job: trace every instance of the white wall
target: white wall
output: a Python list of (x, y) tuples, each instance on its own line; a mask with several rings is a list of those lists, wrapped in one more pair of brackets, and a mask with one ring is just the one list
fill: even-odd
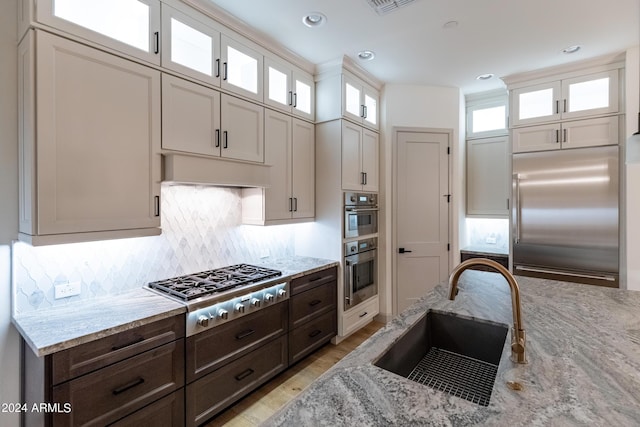
[[(640, 163), (626, 165), (626, 240), (626, 289), (640, 291), (640, 238), (640, 192), (639, 187), (640, 179)], [(638, 131), (638, 112), (640, 112), (640, 47), (636, 47), (628, 50), (626, 60), (626, 91), (627, 137)]]
[(379, 233), (380, 237), (380, 247), (384, 248), (380, 253), (379, 267), (382, 284), (380, 291), (380, 310), (382, 317), (391, 317), (393, 308), (392, 299), (392, 276), (391, 263), (396, 250), (392, 245), (391, 231), (392, 227), (392, 149), (393, 127), (410, 127), (452, 129), (453, 135), (451, 160), (452, 170), (452, 221), (451, 252), (457, 254), (459, 250), (458, 224), (465, 218), (460, 214), (463, 198), (462, 186), (463, 182), (462, 150), (464, 146), (460, 134), (461, 112), (464, 108), (464, 100), (459, 88), (446, 87), (386, 84), (382, 94), (382, 128), (380, 154), (381, 168), (380, 172), (381, 180), (380, 198), (382, 210)]
[[(11, 308), (10, 265), (10, 242), (17, 237), (18, 220), (17, 213), (17, 44), (16, 36), (17, 30), (17, 0), (2, 0), (0, 4), (0, 174), (0, 403), (19, 402), (19, 340), (17, 332), (10, 322)], [(0, 426), (17, 426), (19, 422), (18, 414), (0, 413)]]

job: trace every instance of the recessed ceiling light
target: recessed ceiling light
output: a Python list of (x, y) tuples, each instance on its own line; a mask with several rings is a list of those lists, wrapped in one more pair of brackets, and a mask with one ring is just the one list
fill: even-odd
[(581, 49), (581, 46), (579, 45), (575, 45), (564, 48), (562, 51), (563, 53), (568, 54), (574, 53)]
[(358, 57), (360, 60), (367, 61), (372, 60), (375, 58), (375, 54), (373, 51), (367, 50), (363, 50), (358, 53)]
[(327, 19), (325, 15), (319, 12), (312, 12), (302, 17), (303, 24), (309, 27), (318, 27), (323, 25), (326, 23)]
[(494, 74), (490, 73), (485, 73), (487, 74), (482, 74), (477, 76), (476, 79), (479, 80), (488, 80), (494, 77)]

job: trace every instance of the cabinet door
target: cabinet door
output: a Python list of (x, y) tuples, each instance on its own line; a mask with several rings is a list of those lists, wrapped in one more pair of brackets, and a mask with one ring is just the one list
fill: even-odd
[(221, 104), (222, 148), (221, 155), (228, 158), (258, 162), (264, 162), (264, 107), (225, 94), (221, 95)]
[(618, 69), (562, 80), (562, 119), (614, 113), (618, 111)]
[(572, 121), (562, 123), (562, 149), (593, 146), (610, 145), (617, 145), (619, 142), (619, 120), (618, 116)]
[(361, 153), (362, 130), (361, 126), (353, 124), (347, 121), (342, 121), (342, 186), (343, 190), (351, 190), (358, 191), (362, 190), (363, 179), (362, 174)]
[(471, 140), (467, 141), (467, 215), (497, 217), (508, 217), (508, 186), (509, 182), (508, 169), (509, 161), (508, 136)]
[(361, 123), (363, 114), (362, 93), (362, 84), (357, 80), (347, 75), (343, 74), (342, 93), (342, 113), (344, 117), (354, 120), (359, 123)]
[(292, 190), (292, 194), (294, 198), (294, 210), (292, 214), (292, 218), (313, 218), (315, 213), (315, 128), (313, 124), (297, 119), (293, 119), (293, 156), (292, 167), (293, 171)]
[(217, 86), (220, 84), (220, 33), (207, 25), (163, 3), (162, 8), (162, 66)]
[(311, 75), (294, 70), (292, 75), (293, 93), (293, 113), (298, 116), (313, 120), (315, 116), (315, 84)]
[(37, 98), (37, 151), (37, 186), (38, 234), (54, 234), (159, 227), (160, 163), (160, 72), (132, 62), (41, 31), (37, 31), (37, 74), (36, 78)]
[(530, 86), (524, 88), (514, 89), (511, 93), (511, 98), (510, 102), (512, 107), (511, 122), (511, 126), (515, 126), (539, 123), (559, 120), (561, 116), (560, 107), (561, 86), (560, 81)]
[(293, 104), (293, 92), (291, 78), (292, 73), (289, 67), (271, 58), (265, 58), (264, 63), (265, 68), (264, 72), (265, 82), (265, 103), (284, 111), (291, 112)]
[(220, 92), (167, 74), (162, 74), (162, 145), (164, 149), (176, 150), (193, 153), (219, 156), (221, 143), (220, 124)]
[(513, 153), (524, 152), (560, 149), (561, 133), (560, 123), (555, 124), (532, 126), (512, 129), (511, 133), (512, 141), (512, 149)]
[(379, 188), (379, 180), (378, 176), (379, 164), (379, 141), (378, 134), (363, 128), (362, 137), (362, 171), (364, 174), (364, 179), (362, 189), (365, 191), (370, 191), (377, 192)]
[(261, 102), (263, 101), (263, 56), (256, 51), (224, 35), (221, 36), (222, 66), (222, 87)]
[(364, 107), (363, 124), (366, 126), (377, 130), (379, 127), (378, 118), (379, 120), (378, 106), (378, 102), (379, 96), (378, 92), (374, 89), (363, 85), (363, 96), (362, 103)]
[(293, 159), (292, 147), (292, 118), (285, 114), (266, 109), (265, 114), (265, 163), (271, 166), (270, 171), (271, 187), (264, 189), (264, 210), (265, 220), (291, 219), (292, 203), (292, 174), (291, 167)]
[(160, 23), (160, 2), (156, 0), (120, 0), (116, 2), (112, 0), (46, 0), (37, 2), (36, 12), (38, 21), (67, 32), (75, 34), (92, 41), (140, 58), (155, 64), (160, 64), (159, 45)]

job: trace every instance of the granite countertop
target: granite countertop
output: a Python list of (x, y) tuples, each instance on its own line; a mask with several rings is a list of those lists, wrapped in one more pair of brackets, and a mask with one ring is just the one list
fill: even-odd
[[(434, 425), (439, 426), (502, 425), (517, 426), (540, 425), (640, 425), (640, 292), (628, 291), (517, 276), (521, 291), (523, 324), (527, 334), (527, 365), (518, 365), (510, 361), (510, 336), (506, 340), (489, 406), (484, 407), (424, 386), (379, 368), (372, 364), (397, 339), (430, 308), (511, 325), (512, 315), (509, 288), (503, 278), (495, 273), (467, 270), (459, 280), (460, 291), (455, 301), (448, 301), (446, 284), (440, 285), (389, 323), (323, 375), (300, 395), (266, 422), (270, 426), (309, 426), (360, 425), (375, 426)], [(505, 384), (513, 380), (524, 386), (522, 391), (512, 390)]]
[(509, 253), (508, 252), (508, 248), (504, 248), (493, 245), (486, 244), (488, 245), (474, 245), (462, 248), (460, 252), (468, 252), (477, 254), (482, 255), (482, 254), (495, 255), (503, 255), (508, 257)]
[[(73, 304), (39, 310), (17, 315), (12, 318), (13, 323), (34, 353), (39, 356), (43, 356), (133, 328), (149, 323), (186, 312), (186, 307), (181, 303), (141, 287), (133, 290), (96, 299), (79, 300)], [(281, 259), (265, 259), (252, 263), (279, 270), (283, 273), (278, 280), (288, 280), (340, 264), (336, 261), (306, 257), (295, 256)]]

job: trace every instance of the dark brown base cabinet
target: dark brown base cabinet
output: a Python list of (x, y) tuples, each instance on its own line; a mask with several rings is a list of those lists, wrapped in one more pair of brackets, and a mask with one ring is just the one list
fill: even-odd
[(337, 267), (332, 267), (291, 280), (289, 299), (217, 327), (185, 338), (185, 315), (161, 320), (39, 358), (23, 343), (23, 374), (22, 401), (28, 405), (47, 403), (60, 408), (59, 412), (28, 412), (23, 414), (23, 426), (92, 426), (170, 427), (201, 425), (284, 370), (330, 341), (337, 334)]
[(138, 327), (46, 356), (38, 357), (23, 343), (23, 401), (29, 408), (44, 403), (57, 410), (39, 412), (29, 411), (23, 413), (23, 426), (102, 426), (110, 425), (127, 426), (179, 426), (184, 424), (184, 338), (185, 329), (184, 316), (180, 315)]

